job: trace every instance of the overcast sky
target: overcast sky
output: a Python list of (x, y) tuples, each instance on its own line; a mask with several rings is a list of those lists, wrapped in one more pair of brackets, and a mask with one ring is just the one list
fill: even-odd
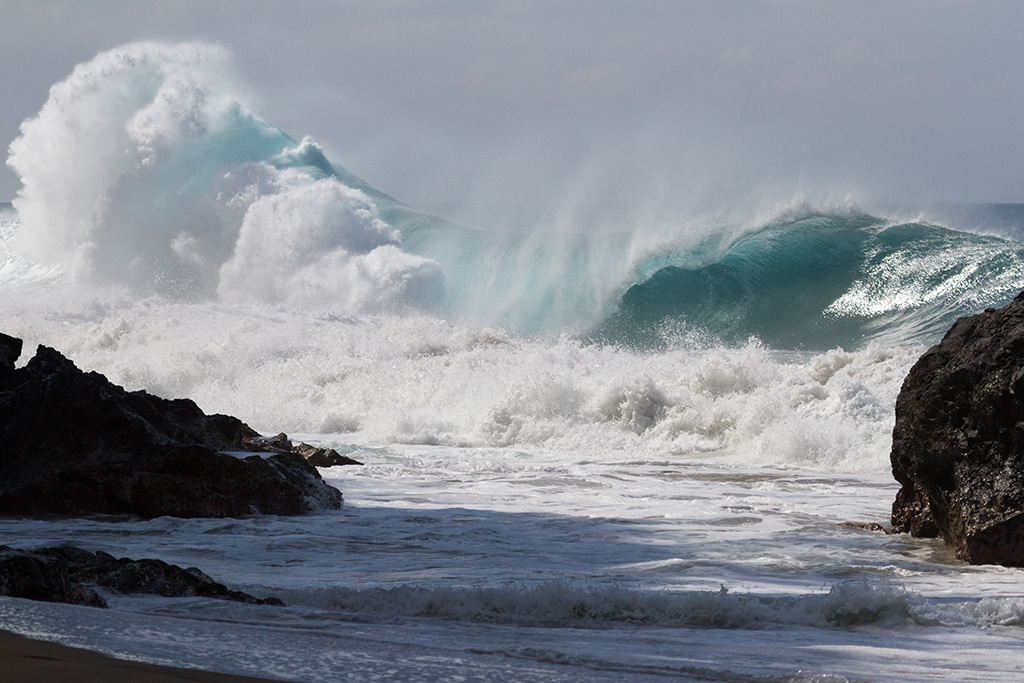
[[(557, 202), (566, 197), (613, 202), (643, 201), (708, 205), (797, 192), (872, 200), (1024, 202), (1024, 2), (723, 0), (709, 1), (528, 1), (372, 2), (149, 0), (144, 2), (0, 0), (0, 138), (5, 148), (17, 135), (20, 122), (40, 110), (50, 86), (97, 52), (137, 39), (202, 40), (230, 48), (253, 110), (294, 137), (310, 135), (325, 147), (330, 158), (385, 192), (417, 207), (435, 209), (460, 204), (486, 211), (505, 205)], [(6, 166), (0, 174), (0, 201), (15, 197), (19, 178)]]

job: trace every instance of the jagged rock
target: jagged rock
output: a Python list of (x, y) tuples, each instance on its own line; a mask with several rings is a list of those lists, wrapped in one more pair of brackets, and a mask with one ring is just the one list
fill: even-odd
[(68, 572), (67, 563), (48, 555), (14, 550), (6, 546), (0, 546), (0, 595), (43, 601), (68, 603), (102, 607), (106, 607), (106, 603), (95, 591), (72, 580)]
[(361, 465), (364, 464), (349, 457), (338, 454), (334, 449), (324, 449), (315, 447), (305, 443), (300, 443), (294, 450), (304, 457), (308, 463), (316, 467), (327, 467), (351, 465)]
[(956, 549), (957, 556), (971, 563), (1024, 566), (1024, 292), (1006, 307), (956, 321), (939, 344), (927, 351), (910, 370), (897, 400), (891, 462), (894, 476), (902, 486), (892, 507), (893, 531), (907, 531), (916, 536), (940, 536)]
[(289, 452), (293, 452), (293, 445), (284, 432), (269, 437), (256, 434), (243, 438), (243, 444), (248, 450), (263, 452), (275, 452), (280, 453)]
[(237, 452), (251, 451), (244, 442), (260, 435), (239, 420), (225, 415), (206, 415), (188, 399), (167, 400), (141, 391), (127, 392), (96, 372), (84, 373), (56, 350), (41, 345), (24, 369), (12, 367), (21, 349), (6, 337), (0, 339), (0, 356), (11, 357), (11, 364), (0, 364), (0, 514), (38, 514), (121, 513), (141, 516), (220, 517), (258, 513), (294, 515), (322, 509), (339, 509), (342, 493), (324, 482), (317, 471), (295, 452), (281, 452), (268, 456), (236, 457)]
[(17, 550), (0, 545), (0, 595), (47, 601), (106, 607), (106, 601), (89, 585), (102, 586), (124, 594), (146, 593), (172, 597), (207, 597), (231, 600), (254, 604), (283, 605), (278, 598), (259, 599), (240, 591), (232, 590), (212, 579), (196, 568), (185, 569), (156, 559), (133, 560), (125, 558), (117, 559), (107, 553), (87, 551), (66, 545), (33, 550)]
[(21, 339), (15, 338), (0, 332), (0, 373), (6, 373), (14, 370), (14, 363), (21, 354), (23, 343)]
[(339, 454), (335, 450), (319, 448), (303, 442), (295, 447), (284, 432), (271, 437), (258, 436), (244, 438), (244, 445), (253, 450), (268, 452), (292, 452), (302, 456), (308, 463), (316, 467), (327, 467), (351, 465), (362, 465), (363, 463)]

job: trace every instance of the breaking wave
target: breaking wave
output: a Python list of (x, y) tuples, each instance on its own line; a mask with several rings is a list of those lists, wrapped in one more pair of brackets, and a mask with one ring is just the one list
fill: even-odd
[(687, 266), (688, 254), (643, 263), (641, 270), (651, 274), (626, 289), (616, 309), (592, 334), (593, 338), (641, 346), (664, 346), (676, 324), (701, 329), (726, 342), (744, 342), (752, 336), (775, 348), (805, 349), (858, 348), (872, 341), (888, 344), (934, 343), (957, 318), (1009, 302), (1024, 286), (1024, 246), (1006, 239), (957, 231), (920, 221), (898, 222), (863, 214), (813, 214), (770, 223), (735, 240), (711, 260)]
[(402, 250), (399, 233), (377, 217), (374, 201), (362, 190), (342, 181), (348, 174), (330, 164), (312, 140), (296, 141), (251, 112), (233, 92), (228, 54), (220, 48), (199, 44), (136, 43), (100, 54), (54, 86), (39, 115), (22, 123), (21, 136), (11, 143), (8, 164), (20, 175), (23, 186), (13, 204), (21, 222), (13, 244), (18, 253), (34, 261), (60, 265), (76, 283), (124, 285), (137, 292), (181, 299), (214, 297), (297, 306), (331, 306), (340, 311), (374, 311), (406, 305), (440, 306), (444, 281), (437, 264)]
[(626, 625), (677, 628), (760, 630), (798, 625), (816, 628), (841, 629), (868, 626), (900, 627), (905, 625), (985, 628), (995, 626), (1024, 626), (1024, 602), (1004, 599), (951, 600), (929, 599), (887, 582), (850, 581), (833, 584), (826, 593), (799, 595), (769, 595), (734, 593), (724, 587), (714, 592), (641, 591), (620, 587), (587, 587), (555, 581), (531, 587), (468, 588), (399, 586), (391, 588), (303, 590), (285, 591), (286, 599), (294, 604), (312, 604), (344, 612), (356, 620), (422, 618), (526, 626), (569, 628), (612, 628)]

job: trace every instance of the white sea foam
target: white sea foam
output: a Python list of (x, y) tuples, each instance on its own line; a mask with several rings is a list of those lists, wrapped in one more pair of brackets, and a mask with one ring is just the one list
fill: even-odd
[[(218, 293), (223, 300), (232, 302), (258, 300), (295, 307), (330, 306), (343, 311), (377, 311), (397, 302), (436, 305), (444, 298), (443, 277), (434, 262), (402, 252), (398, 233), (376, 217), (374, 205), (363, 192), (346, 187), (333, 178), (313, 180), (302, 170), (289, 169), (274, 173), (278, 192), (260, 195), (246, 210), (231, 257), (221, 266)], [(205, 251), (187, 238), (184, 246), (196, 261), (205, 258)]]
[(857, 353), (835, 350), (822, 354), (778, 354), (753, 341), (742, 348), (688, 347), (657, 354), (586, 345), (567, 337), (555, 340), (520, 338), (495, 330), (423, 316), (363, 316), (357, 319), (246, 306), (98, 298), (95, 294), (78, 299), (18, 297), (3, 304), (7, 332), (58, 348), (85, 369), (96, 370), (129, 389), (145, 389), (164, 396), (189, 396), (207, 411), (234, 414), (267, 432), (348, 433), (365, 442), (415, 443), (457, 446), (539, 447), (574, 453), (632, 453), (652, 457), (728, 457), (747, 464), (812, 466), (831, 471), (885, 471), (896, 395), (903, 377), (921, 349), (884, 349), (873, 345)]

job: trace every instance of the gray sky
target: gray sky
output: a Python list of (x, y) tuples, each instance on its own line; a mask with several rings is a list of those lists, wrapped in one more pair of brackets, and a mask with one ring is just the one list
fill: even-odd
[[(469, 207), (450, 216), (468, 221), (520, 206), (635, 204), (693, 207), (786, 197), (801, 190), (810, 198), (851, 194), (858, 200), (1024, 202), (1024, 2), (722, 0), (712, 1), (529, 1), (371, 2), (155, 0), (147, 2), (0, 0), (0, 138), (5, 146), (17, 136), (19, 123), (39, 110), (51, 85), (100, 51), (137, 39), (204, 40), (229, 47), (255, 112), (295, 137), (310, 135), (325, 147), (331, 159), (410, 205), (441, 211), (453, 203)], [(0, 201), (14, 198), (19, 180), (6, 166), (0, 174)]]

